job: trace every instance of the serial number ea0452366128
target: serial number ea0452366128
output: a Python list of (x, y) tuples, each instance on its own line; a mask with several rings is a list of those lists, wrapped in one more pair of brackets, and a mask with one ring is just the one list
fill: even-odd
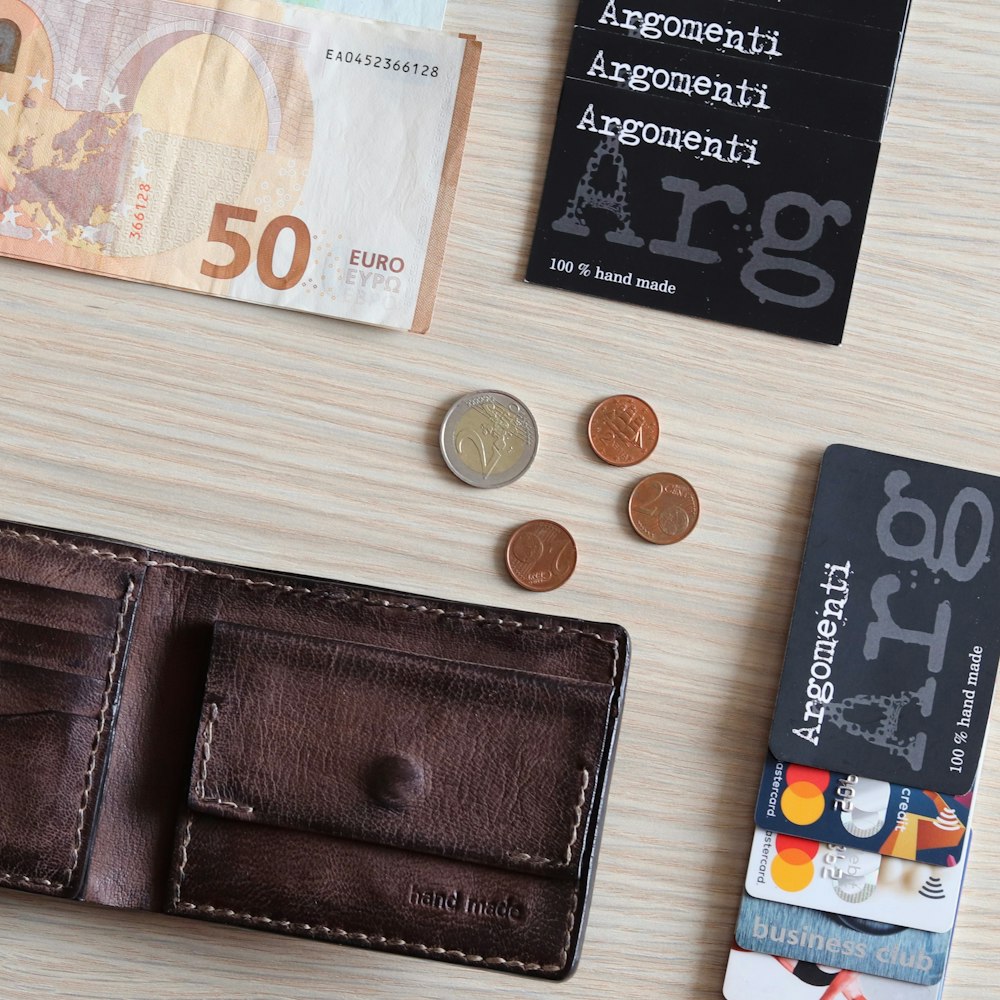
[(393, 72), (408, 73), (416, 76), (437, 78), (439, 74), (439, 66), (415, 61), (401, 59), (383, 55), (376, 55), (346, 50), (328, 49), (326, 53), (326, 60)]

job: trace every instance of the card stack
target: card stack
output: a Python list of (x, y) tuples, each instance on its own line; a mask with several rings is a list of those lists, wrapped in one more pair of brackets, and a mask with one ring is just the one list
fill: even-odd
[(868, 1000), (937, 1000), (940, 996), (969, 852), (972, 806), (1000, 655), (1000, 620), (993, 610), (1000, 574), (995, 528), (1000, 498), (999, 478), (836, 444), (824, 456), (798, 587), (755, 818), (756, 827), (724, 990), (726, 1000), (780, 1000), (863, 996)]
[(526, 281), (829, 343), (841, 342), (887, 112), (909, 9), (907, 0), (634, 0), (580, 0)]

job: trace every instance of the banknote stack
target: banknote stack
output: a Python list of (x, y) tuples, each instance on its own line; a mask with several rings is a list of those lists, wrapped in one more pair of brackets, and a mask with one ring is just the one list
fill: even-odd
[[(426, 330), (430, 322), (458, 178), (479, 57), (478, 41), (439, 31), (445, 0), (126, 0), (0, 0), (0, 253), (25, 260), (399, 329)], [(408, 26), (353, 16), (406, 17)]]
[(940, 1000), (970, 848), (972, 810), (1000, 654), (1000, 623), (993, 609), (1000, 582), (1000, 559), (995, 534), (1000, 478), (837, 444), (824, 457), (798, 587), (755, 818), (755, 831), (723, 994), (729, 1000)]
[(828, 343), (842, 340), (880, 144), (909, 10), (909, 0), (586, 0), (580, 0), (527, 276), (530, 282)]

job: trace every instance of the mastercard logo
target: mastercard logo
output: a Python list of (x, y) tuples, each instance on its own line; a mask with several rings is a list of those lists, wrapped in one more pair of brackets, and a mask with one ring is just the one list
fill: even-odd
[(830, 776), (829, 772), (799, 765), (789, 765), (785, 772), (786, 787), (781, 796), (780, 807), (783, 814), (788, 821), (798, 826), (809, 826), (821, 818), (825, 809), (824, 794), (830, 783)]
[(808, 887), (812, 881), (815, 873), (814, 859), (820, 847), (820, 843), (786, 835), (778, 835), (775, 840), (776, 853), (771, 862), (770, 871), (773, 882), (778, 888), (787, 892), (799, 892)]

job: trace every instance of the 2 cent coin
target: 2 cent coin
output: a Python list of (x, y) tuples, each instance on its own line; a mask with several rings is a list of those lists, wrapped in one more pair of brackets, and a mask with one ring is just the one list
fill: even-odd
[(594, 410), (588, 423), (588, 438), (593, 449), (600, 458), (609, 464), (620, 467), (635, 465), (650, 455), (658, 443), (659, 431), (658, 419), (652, 408), (640, 398), (630, 395), (616, 395), (603, 400)]
[(542, 592), (556, 589), (567, 581), (575, 569), (577, 558), (577, 549), (573, 538), (563, 526), (551, 520), (533, 520), (518, 527), (510, 537), (506, 551), (506, 562), (509, 573), (516, 583), (528, 590)]
[(655, 544), (672, 544), (682, 540), (693, 530), (699, 519), (700, 505), (697, 493), (686, 480), (672, 473), (656, 473), (641, 480), (634, 489), (629, 500), (629, 516), (634, 529), (645, 540)]

